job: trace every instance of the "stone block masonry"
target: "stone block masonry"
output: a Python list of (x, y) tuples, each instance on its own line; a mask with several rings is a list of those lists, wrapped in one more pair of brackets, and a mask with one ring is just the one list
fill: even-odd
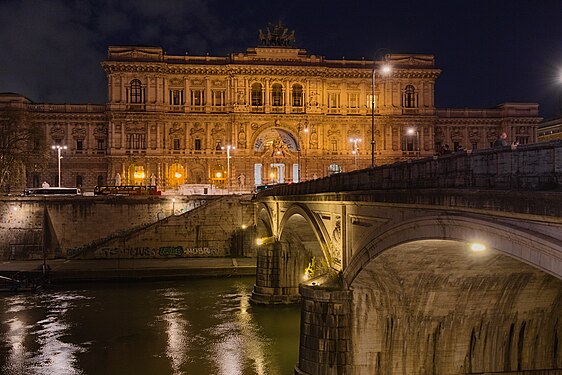
[[(253, 206), (249, 203), (250, 196), (217, 197), (213, 196), (195, 196), (129, 197), (114, 196), (106, 197), (1, 197), (0, 205), (0, 258), (4, 260), (50, 258), (75, 256), (89, 258), (118, 257), (141, 257), (220, 256), (229, 255), (233, 249), (238, 257), (245, 252), (252, 255), (250, 235), (246, 236), (253, 227)], [(249, 228), (241, 231), (242, 223)]]

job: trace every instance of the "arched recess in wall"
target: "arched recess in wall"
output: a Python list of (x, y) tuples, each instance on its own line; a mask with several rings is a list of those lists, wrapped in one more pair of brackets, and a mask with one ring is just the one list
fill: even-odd
[(144, 165), (136, 163), (131, 163), (127, 170), (128, 174), (127, 175), (127, 185), (145, 185), (146, 177), (146, 173)]
[(178, 163), (175, 163), (170, 165), (168, 169), (168, 173), (170, 184), (173, 188), (177, 188), (186, 181), (187, 177), (185, 169), (182, 165)]
[(285, 129), (278, 127), (273, 127), (264, 130), (257, 135), (254, 140), (253, 147), (254, 152), (263, 153), (270, 151), (273, 153), (277, 151), (282, 151), (286, 150), (292, 152), (297, 152), (297, 142), (295, 136)]
[(211, 166), (209, 173), (209, 178), (211, 182), (215, 187), (222, 188), (226, 188), (227, 175), (227, 171), (225, 167), (221, 164), (215, 164)]

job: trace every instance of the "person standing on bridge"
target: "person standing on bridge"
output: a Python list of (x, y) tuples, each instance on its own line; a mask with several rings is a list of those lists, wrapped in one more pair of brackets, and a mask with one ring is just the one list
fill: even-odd
[(498, 137), (494, 143), (494, 147), (504, 147), (508, 145), (507, 140), (507, 134), (506, 132), (502, 132)]

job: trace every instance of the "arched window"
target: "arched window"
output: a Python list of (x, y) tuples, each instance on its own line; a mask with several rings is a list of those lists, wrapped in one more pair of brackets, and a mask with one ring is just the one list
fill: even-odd
[(292, 106), (295, 107), (302, 107), (303, 105), (303, 89), (302, 85), (298, 84), (294, 84), (292, 87)]
[(274, 84), (272, 87), (272, 106), (283, 106), (283, 88), (281, 84)]
[(413, 85), (408, 85), (407, 87), (406, 85), (403, 95), (403, 107), (408, 108), (416, 108), (417, 106), (417, 94)]
[(143, 103), (142, 86), (140, 81), (141, 80), (135, 79), (130, 82), (129, 95), (130, 99), (130, 103)]
[(259, 83), (253, 83), (251, 87), (251, 102), (252, 106), (261, 106), (263, 105), (262, 94), (262, 85)]

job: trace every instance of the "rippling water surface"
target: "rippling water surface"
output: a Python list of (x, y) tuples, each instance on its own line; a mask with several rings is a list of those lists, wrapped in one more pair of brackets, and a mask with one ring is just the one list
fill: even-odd
[(228, 279), (205, 279), (158, 283), (94, 284), (60, 287), (36, 294), (0, 295), (0, 368), (2, 374), (46, 374), (53, 375), (76, 374), (194, 374), (241, 375), (258, 374), (277, 375), (292, 374), (298, 354), (300, 310), (298, 306), (286, 307), (263, 307), (250, 305), (249, 300), (254, 280), (250, 278), (232, 278)]

